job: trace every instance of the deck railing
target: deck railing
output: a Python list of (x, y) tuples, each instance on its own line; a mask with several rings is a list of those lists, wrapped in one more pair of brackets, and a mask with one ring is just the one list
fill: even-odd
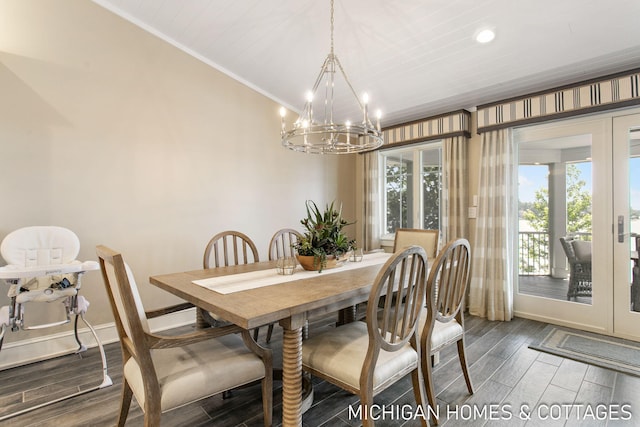
[(546, 232), (519, 232), (519, 275), (550, 275), (550, 267), (549, 234)]
[[(519, 275), (550, 275), (550, 251), (549, 232), (519, 232)], [(591, 233), (587, 232), (572, 233), (572, 235), (581, 240), (591, 241)]]

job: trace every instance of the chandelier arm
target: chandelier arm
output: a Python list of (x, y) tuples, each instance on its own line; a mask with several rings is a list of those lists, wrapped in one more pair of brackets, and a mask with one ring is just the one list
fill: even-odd
[(337, 56), (335, 54), (334, 56), (335, 62), (338, 66), (338, 67), (344, 78), (344, 79), (355, 98), (358, 103), (359, 106), (362, 110), (363, 106), (359, 98), (345, 72)]
[(322, 78), (328, 71), (327, 72), (328, 67), (327, 67), (330, 62), (333, 62), (333, 57), (330, 53), (325, 59), (322, 66), (321, 65), (321, 70), (312, 88), (312, 94), (316, 92), (322, 80)]

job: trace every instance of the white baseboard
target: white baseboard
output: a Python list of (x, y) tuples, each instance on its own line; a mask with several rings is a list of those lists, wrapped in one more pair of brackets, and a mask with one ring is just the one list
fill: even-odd
[[(0, 352), (0, 370), (11, 368), (56, 357), (75, 353), (79, 349), (74, 336), (73, 319), (70, 324), (65, 325), (66, 331), (26, 340), (4, 343)], [(149, 325), (152, 331), (159, 331), (195, 323), (195, 307), (186, 310), (170, 314), (149, 320)], [(119, 339), (114, 322), (100, 325), (92, 325), (103, 345), (119, 341)], [(88, 348), (98, 347), (95, 339), (89, 328), (79, 319), (78, 331), (81, 342)], [(8, 329), (5, 334), (5, 339), (12, 334), (17, 334), (21, 332), (12, 332)]]

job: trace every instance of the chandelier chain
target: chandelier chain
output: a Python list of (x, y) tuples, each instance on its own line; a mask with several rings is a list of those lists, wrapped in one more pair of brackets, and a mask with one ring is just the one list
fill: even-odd
[(330, 52), (333, 57), (334, 54), (334, 0), (331, 0), (330, 5)]

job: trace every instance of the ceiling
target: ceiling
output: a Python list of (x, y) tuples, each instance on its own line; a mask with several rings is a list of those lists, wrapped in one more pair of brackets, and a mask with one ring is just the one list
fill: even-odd
[[(335, 0), (334, 49), (356, 92), (369, 94), (371, 108), (382, 110), (382, 127), (465, 108), (471, 110), (478, 105), (640, 67), (640, 0)], [(94, 0), (95, 2), (287, 107), (298, 112), (303, 106), (305, 94), (311, 88), (330, 49), (330, 0)], [(350, 95), (343, 91), (336, 99), (335, 116), (355, 117), (358, 109)], [(483, 28), (492, 28), (497, 35), (490, 44), (478, 44), (473, 36)]]

